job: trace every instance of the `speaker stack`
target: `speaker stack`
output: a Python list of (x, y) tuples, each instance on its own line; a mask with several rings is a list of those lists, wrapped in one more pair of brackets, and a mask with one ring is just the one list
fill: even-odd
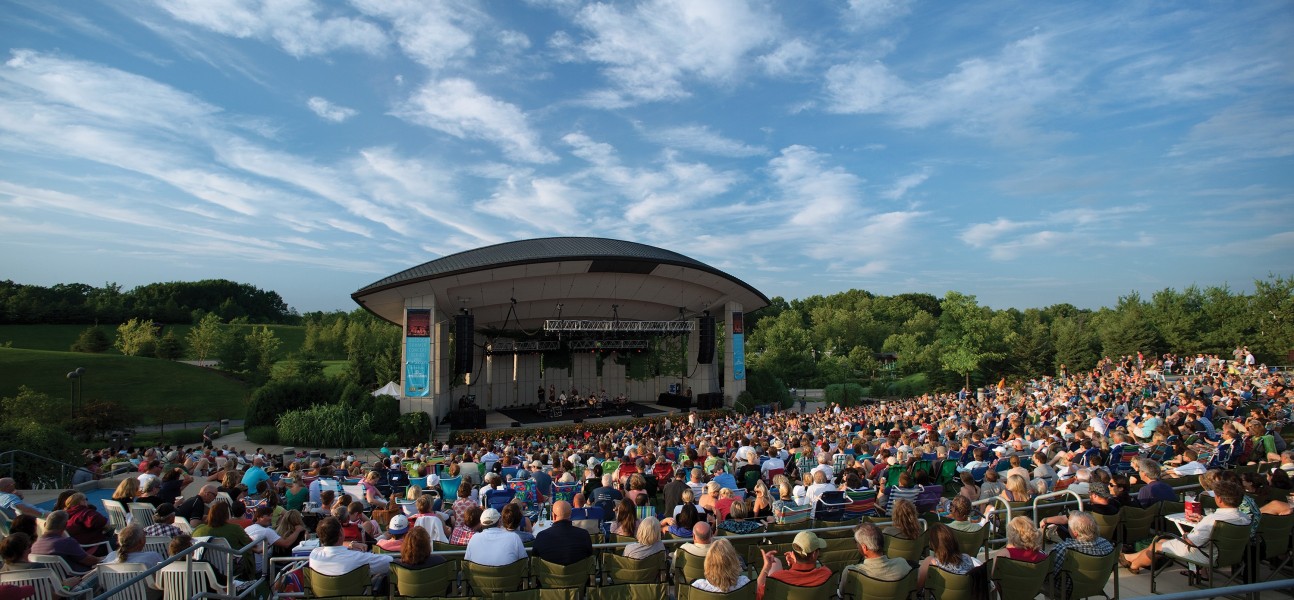
[(454, 370), (455, 374), (462, 374), (471, 373), (473, 368), (474, 322), (474, 317), (470, 314), (460, 314), (455, 316), (455, 347)]
[(716, 325), (716, 320), (713, 316), (705, 315), (700, 320), (700, 325), (697, 364), (712, 364), (714, 358)]

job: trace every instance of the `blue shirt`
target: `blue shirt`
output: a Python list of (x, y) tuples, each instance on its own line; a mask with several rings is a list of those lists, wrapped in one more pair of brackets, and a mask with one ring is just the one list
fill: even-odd
[(252, 466), (245, 474), (242, 480), (242, 484), (247, 488), (249, 493), (256, 494), (257, 486), (261, 481), (268, 481), (270, 478), (262, 467)]

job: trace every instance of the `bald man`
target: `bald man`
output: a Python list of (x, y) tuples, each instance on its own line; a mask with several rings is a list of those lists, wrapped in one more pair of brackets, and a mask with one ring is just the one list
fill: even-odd
[(10, 520), (20, 514), (24, 514), (39, 518), (44, 516), (40, 510), (33, 506), (26, 504), (22, 496), (16, 490), (16, 483), (14, 479), (6, 477), (0, 479), (0, 508)]
[(692, 529), (693, 535), (693, 541), (682, 544), (676, 552), (686, 552), (698, 557), (705, 557), (710, 549), (713, 536), (713, 531), (707, 522), (702, 521), (695, 524)]
[(538, 534), (534, 540), (531, 555), (554, 564), (570, 565), (592, 556), (593, 552), (591, 537), (588, 531), (574, 526), (571, 519), (572, 507), (566, 500), (553, 503), (552, 513), (553, 525)]

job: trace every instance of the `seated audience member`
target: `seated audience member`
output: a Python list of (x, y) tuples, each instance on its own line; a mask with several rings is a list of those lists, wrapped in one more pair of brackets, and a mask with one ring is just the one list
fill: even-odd
[(846, 568), (858, 570), (868, 577), (885, 581), (896, 581), (908, 575), (912, 568), (906, 560), (896, 557), (892, 558), (885, 555), (883, 538), (880, 529), (872, 523), (863, 523), (854, 528), (854, 539), (864, 560), (860, 564), (852, 565)]
[(792, 585), (806, 587), (816, 587), (825, 583), (832, 575), (832, 571), (827, 566), (818, 566), (817, 562), (821, 551), (827, 547), (826, 542), (816, 536), (813, 532), (803, 531), (795, 536), (792, 545), (792, 550), (785, 555), (787, 563), (784, 567), (773, 550), (763, 551), (763, 567), (759, 575), (756, 594), (758, 599), (763, 597), (767, 579), (771, 578)]
[(154, 566), (167, 558), (154, 551), (145, 551), (146, 539), (144, 528), (133, 524), (122, 529), (118, 536), (118, 549), (104, 557), (103, 564), (124, 563), (139, 563), (149, 567)]
[(713, 548), (707, 553), (704, 563), (704, 577), (693, 582), (691, 587), (714, 593), (728, 593), (738, 589), (750, 583), (749, 577), (742, 573), (740, 561), (735, 549), (728, 540), (720, 538), (713, 543)]
[(53, 511), (46, 516), (45, 531), (32, 545), (30, 549), (30, 554), (59, 556), (63, 558), (75, 573), (81, 574), (90, 570), (102, 560), (86, 552), (74, 538), (66, 535), (68, 513), (64, 511)]
[(626, 558), (644, 559), (657, 553), (667, 551), (661, 539), (661, 531), (659, 521), (654, 517), (648, 516), (639, 523), (636, 535), (636, 541), (625, 546), (623, 553)]
[(498, 510), (489, 507), (483, 511), (480, 520), (480, 531), (471, 537), (467, 545), (464, 559), (470, 562), (486, 566), (502, 566), (509, 565), (525, 558), (526, 554), (523, 544), (517, 535), (499, 526), (502, 516)]
[(1042, 536), (1040, 530), (1027, 517), (1019, 516), (1011, 519), (1007, 527), (1007, 545), (1002, 549), (994, 552), (994, 556), (1004, 556), (1014, 560), (1019, 560), (1032, 563), (1040, 562), (1046, 558), (1046, 554), (1042, 550)]
[(308, 565), (314, 570), (322, 575), (337, 576), (348, 573), (364, 565), (368, 565), (371, 576), (376, 580), (386, 576), (389, 572), (389, 568), (394, 559), (393, 555), (371, 553), (366, 545), (359, 542), (343, 542), (341, 524), (335, 517), (326, 517), (320, 521), (316, 531), (319, 538), (320, 546), (311, 551)]
[(77, 492), (68, 497), (65, 504), (68, 517), (67, 528), (67, 533), (84, 547), (90, 547), (88, 551), (97, 556), (103, 556), (108, 554), (108, 543), (109, 539), (105, 529), (108, 525), (108, 519), (94, 508), (88, 501), (84, 494)]
[(560, 565), (570, 565), (593, 555), (591, 536), (588, 531), (571, 524), (571, 505), (563, 500), (553, 504), (552, 512), (553, 524), (536, 536), (532, 549), (532, 556)]
[(929, 568), (938, 568), (953, 574), (962, 575), (967, 573), (973, 568), (982, 564), (979, 560), (961, 551), (950, 528), (942, 524), (936, 523), (930, 526), (929, 533), (929, 542), (930, 554), (920, 563), (917, 585), (918, 589), (923, 588), (928, 577)]
[(395, 563), (405, 568), (416, 570), (443, 564), (446, 560), (443, 556), (433, 553), (431, 539), (427, 531), (419, 527), (413, 526), (402, 540), (399, 558)]

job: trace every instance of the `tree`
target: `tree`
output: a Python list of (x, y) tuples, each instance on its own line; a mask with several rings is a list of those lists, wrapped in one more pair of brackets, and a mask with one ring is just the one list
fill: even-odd
[(1099, 341), (1092, 327), (1088, 323), (1089, 319), (1087, 315), (1080, 314), (1073, 317), (1058, 317), (1053, 321), (1051, 330), (1055, 349), (1056, 366), (1065, 365), (1070, 373), (1094, 368), (1099, 358)]
[(167, 360), (178, 360), (184, 357), (184, 347), (182, 342), (175, 334), (173, 330), (169, 331), (158, 341), (155, 354), (157, 358)]
[(92, 353), (101, 353), (112, 347), (112, 343), (104, 332), (97, 326), (92, 326), (82, 331), (78, 338), (71, 346), (71, 351), (75, 352)]
[(939, 333), (940, 363), (943, 368), (961, 375), (964, 379), (966, 386), (970, 387), (969, 376), (978, 369), (983, 362), (1002, 358), (1003, 352), (995, 350), (1002, 338), (994, 339), (993, 315), (990, 309), (978, 305), (975, 296), (949, 291), (941, 302), (942, 313), (939, 320), (940, 324)]
[(1279, 277), (1272, 275), (1266, 280), (1255, 280), (1255, 292), (1253, 300), (1253, 321), (1258, 323), (1257, 339), (1250, 349), (1256, 351), (1256, 358), (1261, 357), (1262, 362), (1284, 361), (1288, 359), (1290, 352), (1294, 350), (1294, 277)]
[(131, 319), (117, 328), (117, 339), (114, 346), (124, 355), (131, 356), (150, 356), (154, 355), (158, 339), (156, 328), (151, 321), (135, 319)]
[(773, 318), (761, 318), (759, 327), (750, 339), (751, 355), (747, 358), (751, 368), (764, 371), (790, 385), (803, 386), (816, 372), (813, 348), (808, 330), (804, 327), (802, 317), (798, 310), (787, 310)]
[(1138, 293), (1134, 292), (1119, 298), (1117, 308), (1113, 311), (1106, 309), (1098, 313), (1098, 332), (1101, 342), (1103, 354), (1108, 357), (1134, 356), (1139, 352), (1152, 356), (1156, 355), (1161, 348), (1160, 335), (1146, 314), (1145, 306)]
[(246, 353), (244, 361), (244, 369), (250, 376), (254, 384), (261, 384), (270, 379), (274, 365), (278, 358), (278, 350), (282, 343), (268, 326), (253, 327), (245, 337), (245, 343)]
[(186, 339), (192, 355), (199, 361), (204, 361), (215, 356), (222, 342), (222, 327), (220, 318), (214, 314), (208, 313), (188, 332)]

